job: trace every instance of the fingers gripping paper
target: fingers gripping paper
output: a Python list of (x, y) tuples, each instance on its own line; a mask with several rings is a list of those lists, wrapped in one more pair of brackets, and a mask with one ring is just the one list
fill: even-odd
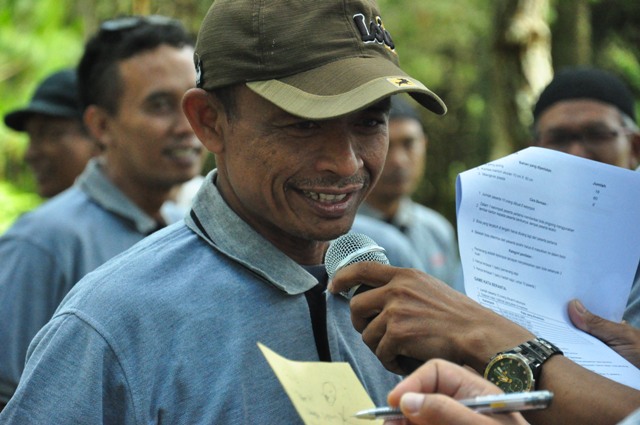
[(356, 412), (375, 407), (373, 402), (368, 395), (349, 364), (345, 362), (302, 362), (289, 360), (279, 355), (262, 344), (258, 343), (260, 349), (279, 380), (303, 421), (307, 425), (370, 424), (381, 425), (382, 421), (361, 420), (353, 417)]

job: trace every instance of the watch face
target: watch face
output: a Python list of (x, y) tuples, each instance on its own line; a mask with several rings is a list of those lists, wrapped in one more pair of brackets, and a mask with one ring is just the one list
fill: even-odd
[(517, 355), (508, 353), (496, 356), (489, 364), (485, 370), (484, 377), (500, 388), (506, 393), (528, 391), (533, 389), (534, 380), (532, 371), (524, 359)]

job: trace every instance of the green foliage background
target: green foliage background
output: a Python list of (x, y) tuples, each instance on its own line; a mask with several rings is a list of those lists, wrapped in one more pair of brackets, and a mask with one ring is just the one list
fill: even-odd
[[(451, 221), (455, 221), (455, 178), (458, 173), (489, 160), (496, 139), (491, 132), (490, 119), (494, 51), (497, 28), (495, 13), (514, 0), (379, 0), (382, 16), (395, 41), (403, 68), (426, 84), (443, 98), (449, 107), (449, 113), (442, 118), (425, 112), (424, 122), (430, 137), (429, 156), (426, 176), (414, 198), (445, 214)], [(212, 1), (205, 0), (0, 0), (0, 115), (27, 103), (37, 82), (54, 70), (75, 65), (81, 54), (84, 41), (104, 19), (137, 11), (163, 14), (179, 18), (195, 33)], [(548, 21), (552, 29), (554, 66), (581, 63), (593, 63), (620, 73), (640, 96), (640, 2), (620, 0), (533, 0), (550, 2)], [(21, 213), (34, 207), (41, 201), (34, 193), (34, 182), (22, 159), (26, 143), (25, 135), (9, 131), (2, 122), (0, 126), (0, 233)], [(571, 33), (580, 30), (585, 26), (586, 55), (572, 45)], [(591, 14), (585, 24), (578, 25), (564, 18), (572, 19), (579, 9), (587, 9)], [(518, 140), (510, 141), (514, 150), (526, 146), (527, 123), (525, 119)], [(310, 36), (322, 37), (321, 27), (310, 29)], [(514, 112), (507, 120), (523, 120)], [(561, 45), (568, 40), (569, 47)]]

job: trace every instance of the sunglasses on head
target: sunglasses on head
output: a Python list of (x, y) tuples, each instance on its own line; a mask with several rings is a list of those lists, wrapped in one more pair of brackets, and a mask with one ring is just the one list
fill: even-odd
[(165, 25), (181, 26), (181, 23), (175, 19), (160, 15), (147, 15), (145, 16), (130, 16), (113, 19), (105, 21), (100, 25), (100, 30), (104, 32), (118, 32), (136, 28), (142, 25), (152, 25), (167, 26)]

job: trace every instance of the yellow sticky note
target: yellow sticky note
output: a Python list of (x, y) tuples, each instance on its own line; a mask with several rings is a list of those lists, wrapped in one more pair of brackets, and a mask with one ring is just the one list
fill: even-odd
[(279, 355), (262, 344), (258, 343), (259, 347), (284, 388), (300, 416), (306, 425), (327, 425), (360, 424), (381, 425), (383, 420), (364, 420), (353, 417), (356, 412), (376, 407), (368, 395), (349, 364), (345, 362), (303, 362), (289, 360)]

